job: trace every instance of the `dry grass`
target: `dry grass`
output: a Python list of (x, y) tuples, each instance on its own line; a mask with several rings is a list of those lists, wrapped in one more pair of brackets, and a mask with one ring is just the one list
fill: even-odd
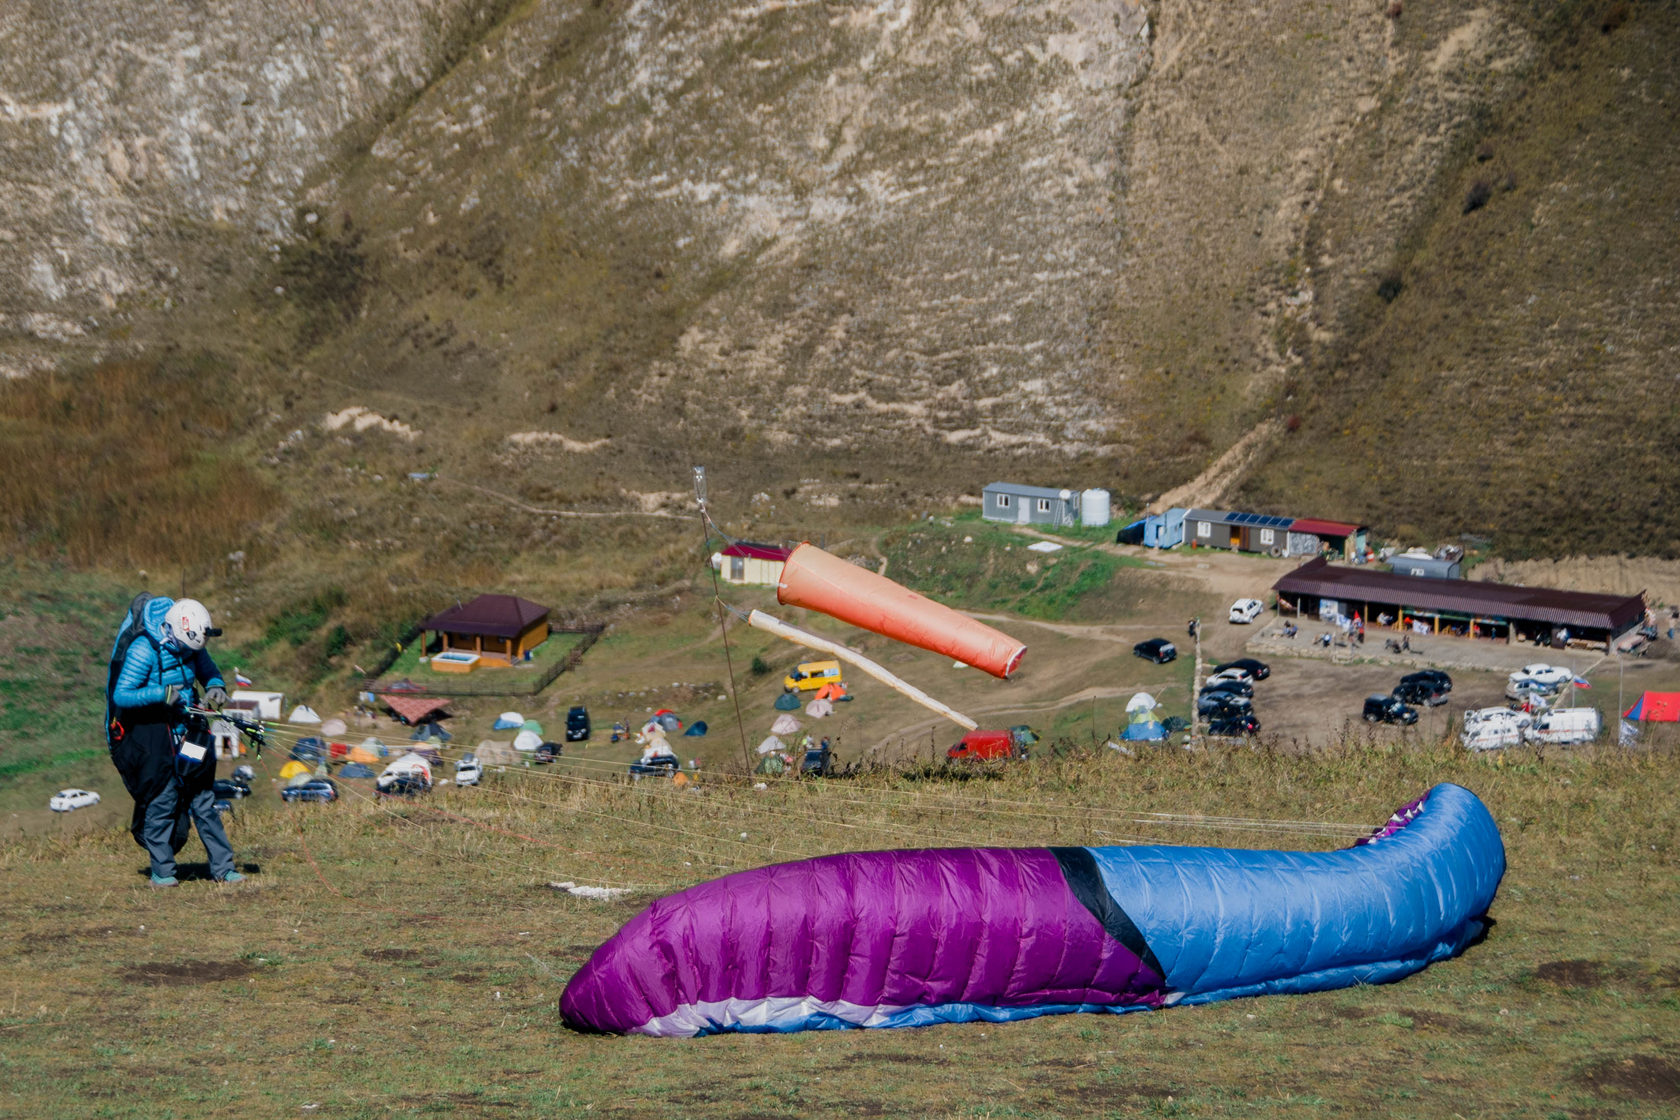
[(211, 363), (113, 361), (78, 375), (19, 379), (0, 384), (0, 452), (6, 459), (5, 485), (0, 486), (0, 526), (9, 548), (45, 557), (61, 557), (78, 566), (137, 567), (197, 567), (237, 547), (248, 525), (264, 516), (274, 493), (246, 464), (236, 445), (249, 423), (226, 386), (227, 371)]
[[(233, 833), (254, 885), (228, 891), (197, 881), (163, 894), (142, 887), (139, 853), (119, 834), (15, 844), (0, 852), (8, 991), (0, 990), (1, 1061), (8, 1112), (52, 1115), (66, 1092), (115, 1115), (371, 1116), (433, 1111), (495, 1116), (1181, 1116), (1458, 1115), (1651, 1117), (1672, 1106), (1680, 967), (1671, 933), (1680, 759), (1673, 751), (1560, 753), (1490, 762), (1442, 748), (1410, 751), (1339, 747), (1312, 757), (1161, 751), (1137, 758), (1072, 756), (998, 770), (990, 781), (913, 781), (883, 773), (854, 781), (781, 783), (760, 794), (716, 775), (697, 792), (515, 772), (414, 805), (258, 806), (240, 817)], [(1510, 862), (1490, 937), (1464, 956), (1395, 985), (1122, 1017), (1070, 1016), (1004, 1026), (668, 1041), (579, 1037), (558, 1028), (553, 1005), (567, 975), (650, 897), (730, 869), (844, 849), (941, 843), (1110, 843), (1128, 836), (1186, 843), (1293, 846), (1298, 838), (1195, 828), (1151, 829), (1123, 819), (1134, 809), (1370, 823), (1441, 779), (1467, 783), (1486, 799), (1504, 831)], [(637, 892), (622, 902), (590, 903), (545, 888), (562, 879), (627, 883)]]

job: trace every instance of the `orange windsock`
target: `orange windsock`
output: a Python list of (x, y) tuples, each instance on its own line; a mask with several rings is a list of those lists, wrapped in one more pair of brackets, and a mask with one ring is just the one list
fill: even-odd
[(832, 555), (806, 542), (796, 547), (786, 561), (777, 587), (778, 602), (821, 612), (858, 627), (964, 662), (1000, 678), (1007, 678), (1016, 668), (1027, 647), (1009, 636), (867, 570)]

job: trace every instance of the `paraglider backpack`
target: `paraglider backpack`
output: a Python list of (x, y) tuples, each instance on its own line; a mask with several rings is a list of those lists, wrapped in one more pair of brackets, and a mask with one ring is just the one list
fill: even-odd
[(114, 692), (130, 647), (137, 638), (156, 642), (146, 631), (144, 623), (144, 609), (154, 596), (148, 592), (141, 592), (132, 601), (113, 649), (109, 666), (106, 693), (106, 730), (108, 750), (114, 749), (127, 731), (117, 719), (113, 703)]

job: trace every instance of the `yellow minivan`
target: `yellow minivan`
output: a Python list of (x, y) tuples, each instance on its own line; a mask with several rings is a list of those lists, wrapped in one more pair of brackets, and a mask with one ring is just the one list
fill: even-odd
[(827, 684), (843, 684), (840, 663), (836, 660), (800, 663), (783, 681), (784, 691), (809, 691), (818, 689)]

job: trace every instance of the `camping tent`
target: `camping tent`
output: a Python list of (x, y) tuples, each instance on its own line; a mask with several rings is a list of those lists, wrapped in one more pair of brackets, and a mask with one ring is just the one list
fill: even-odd
[(502, 712), (493, 725), (494, 730), (510, 730), (520, 728), (524, 725), (524, 718), (521, 713), (514, 711)]
[(528, 719), (523, 722), (522, 727), (523, 730), (532, 732), (540, 736), (544, 735), (544, 729), (542, 724), (538, 721), (534, 719)]
[(837, 681), (832, 681), (820, 686), (814, 697), (819, 700), (838, 701), (848, 698), (846, 686), (842, 683)]
[(295, 724), (318, 724), (322, 722), (321, 717), (311, 708), (305, 705), (298, 705), (292, 711), (288, 721)]
[(1167, 732), (1157, 715), (1157, 706), (1149, 694), (1141, 692), (1132, 697), (1127, 706), (1129, 721), (1127, 727), (1122, 732), (1121, 738), (1128, 741), (1157, 741), (1167, 738)]
[(1680, 722), (1680, 692), (1659, 692), (1645, 691), (1640, 698), (1622, 717), (1626, 719), (1648, 722)]
[(687, 728), (684, 732), (684, 737), (700, 737), (705, 736), (708, 732), (708, 724), (704, 720), (696, 721)]
[(786, 744), (777, 736), (771, 735), (758, 745), (757, 752), (761, 755), (765, 755), (786, 750)]
[(294, 759), (286, 763), (279, 772), (279, 778), (289, 780), (299, 775), (312, 775), (312, 769), (304, 763)]
[(347, 725), (343, 719), (335, 717), (325, 721), (321, 727), (322, 734), (328, 737), (337, 737), (347, 734)]
[[(372, 753), (372, 758), (383, 758), (389, 754), (389, 747), (376, 737), (371, 736), (364, 739), (360, 745), (361, 749)], [(366, 759), (355, 759), (353, 753), (352, 759), (360, 761), (370, 761)]]
[(402, 774), (421, 776), (428, 785), (432, 782), (431, 762), (417, 753), (411, 752), (396, 759), (384, 768), (381, 777), (386, 777)]
[(513, 748), (517, 751), (525, 753), (532, 753), (538, 750), (543, 741), (540, 734), (529, 730), (521, 730), (513, 741)]
[(346, 756), (350, 762), (365, 764), (370, 764), (378, 760), (381, 751), (364, 743), (351, 748)]
[(773, 735), (787, 735), (796, 733), (802, 728), (798, 720), (791, 715), (784, 714), (777, 717), (770, 729)]
[(510, 742), (486, 739), (479, 743), (474, 752), (480, 763), (486, 767), (500, 765), (518, 765), (519, 759)]
[(825, 699), (817, 699), (810, 702), (806, 707), (807, 714), (813, 718), (820, 719), (833, 713), (833, 703)]
[(350, 763), (341, 768), (338, 776), (342, 779), (363, 779), (376, 777), (374, 771), (369, 767), (360, 763)]
[(773, 706), (776, 710), (787, 712), (797, 711), (801, 706), (801, 702), (797, 693), (789, 692), (784, 692), (775, 699)]

